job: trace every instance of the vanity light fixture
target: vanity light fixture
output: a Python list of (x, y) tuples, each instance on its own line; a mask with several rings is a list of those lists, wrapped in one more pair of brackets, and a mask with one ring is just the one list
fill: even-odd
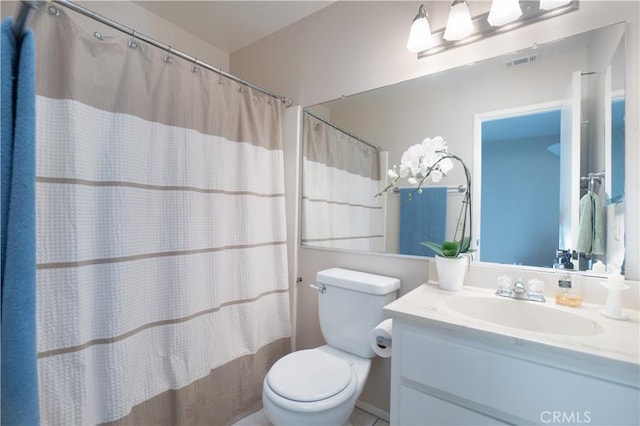
[[(438, 53), (448, 49), (466, 45), (499, 34), (505, 33), (524, 26), (561, 15), (579, 9), (579, 0), (493, 0), (490, 11), (471, 18), (472, 25), (470, 34), (458, 39), (455, 31), (452, 36), (448, 25), (453, 19), (451, 15), (455, 7), (464, 6), (468, 7), (467, 2), (462, 0), (455, 0), (451, 7), (447, 27), (433, 32), (430, 37), (422, 37), (430, 40), (429, 47), (418, 51), (417, 55), (418, 59)], [(511, 13), (511, 18), (507, 19), (497, 4), (514, 3), (518, 10)], [(543, 9), (542, 6), (548, 7), (544, 2), (565, 3), (550, 10)], [(498, 6), (497, 13), (493, 8)], [(414, 22), (420, 17), (420, 12)], [(516, 13), (520, 15), (513, 18)], [(501, 26), (497, 26), (500, 22)]]
[(522, 11), (518, 0), (493, 0), (487, 20), (491, 26), (495, 27), (504, 25), (512, 22), (522, 16)]
[(461, 40), (469, 36), (473, 32), (474, 26), (472, 21), (468, 4), (466, 0), (455, 0), (451, 6), (443, 38), (448, 41), (454, 41)]
[(565, 5), (569, 3), (571, 1), (569, 0), (540, 0), (540, 9), (545, 10), (551, 10)]
[(424, 5), (420, 5), (418, 13), (414, 19), (411, 26), (409, 38), (407, 44), (407, 49), (412, 52), (418, 52), (423, 51), (431, 47), (433, 44), (432, 36), (428, 21), (428, 17)]

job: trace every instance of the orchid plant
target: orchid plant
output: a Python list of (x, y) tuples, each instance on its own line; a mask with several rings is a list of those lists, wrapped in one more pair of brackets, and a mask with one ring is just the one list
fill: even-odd
[[(412, 145), (403, 153), (399, 167), (395, 166), (387, 172), (391, 183), (375, 196), (381, 195), (391, 189), (395, 188), (400, 179), (405, 178), (410, 185), (417, 185), (416, 189), (408, 195), (410, 199), (416, 193), (422, 193), (422, 187), (430, 182), (438, 183), (453, 167), (453, 160), (458, 161), (464, 169), (466, 180), (466, 187), (453, 241), (446, 241), (441, 244), (430, 242), (423, 242), (419, 243), (434, 251), (437, 255), (445, 257), (457, 257), (462, 254), (474, 251), (470, 246), (472, 231), (472, 221), (469, 212), (471, 208), (471, 179), (470, 172), (461, 158), (448, 152), (446, 141), (442, 137), (438, 136), (433, 138), (426, 138), (419, 144)], [(467, 221), (469, 226), (467, 231)]]

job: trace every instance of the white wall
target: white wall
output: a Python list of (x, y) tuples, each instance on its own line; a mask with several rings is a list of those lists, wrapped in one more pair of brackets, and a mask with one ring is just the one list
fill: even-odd
[[(418, 10), (419, 2), (338, 2), (254, 44), (231, 55), (231, 70), (234, 74), (293, 99), (295, 104), (310, 105), (424, 75), (528, 47), (535, 42), (542, 43), (621, 21), (627, 21), (627, 120), (626, 124), (627, 240), (626, 245), (628, 278), (637, 280), (640, 276), (640, 232), (639, 207), (640, 157), (638, 121), (640, 115), (638, 105), (640, 97), (639, 60), (640, 43), (639, 28), (639, 3), (635, 1), (596, 1), (582, 0), (578, 11), (419, 60), (405, 48), (410, 23)], [(383, 255), (347, 253), (301, 248), (299, 274), (306, 284), (313, 282), (316, 272), (326, 267), (337, 266), (396, 276), (402, 280), (403, 292), (415, 287), (427, 279), (427, 262), (422, 258), (398, 257)], [(316, 295), (305, 286), (300, 287), (298, 302), (298, 348), (304, 348), (323, 343), (317, 323)], [(383, 410), (388, 410), (388, 375), (385, 364), (376, 361), (362, 400)], [(434, 28), (443, 25), (450, 2), (425, 2)]]

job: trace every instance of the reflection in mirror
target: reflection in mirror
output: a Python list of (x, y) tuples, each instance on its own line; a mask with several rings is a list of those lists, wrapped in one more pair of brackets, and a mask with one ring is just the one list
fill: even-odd
[(303, 118), (303, 131), (305, 138), (303, 150), (302, 231), (302, 244), (315, 246), (380, 252), (384, 250), (384, 214), (382, 199), (371, 196), (381, 189), (381, 163), (379, 149), (343, 131), (320, 117), (305, 111)]
[(605, 73), (604, 91), (605, 121), (604, 137), (605, 151), (604, 169), (605, 173), (605, 194), (610, 194), (606, 209), (606, 247), (607, 259), (610, 265), (618, 265), (623, 273), (625, 256), (624, 234), (625, 164), (625, 59), (624, 55), (625, 41), (622, 36)]
[(480, 260), (495, 263), (524, 264), (532, 266), (551, 266), (554, 262), (554, 255), (559, 243), (558, 238), (560, 201), (560, 166), (561, 108), (557, 105), (547, 109), (497, 113), (492, 118), (482, 119), (480, 126), (480, 162), (479, 166), (481, 186), (481, 244)]
[[(415, 227), (401, 220), (400, 209), (402, 195), (389, 193), (377, 199), (373, 196), (387, 183), (386, 169), (399, 161), (403, 150), (429, 136), (443, 135), (451, 151), (462, 157), (474, 175), (474, 239), (480, 250), (474, 259), (497, 263), (549, 267), (558, 262), (558, 250), (568, 250), (575, 257), (569, 261), (574, 269), (589, 269), (594, 261), (624, 263), (624, 171), (624, 124), (618, 125), (623, 114), (617, 105), (624, 105), (624, 24), (617, 24), (510, 54), (305, 108), (321, 119), (320, 123), (335, 132), (335, 142), (325, 144), (323, 156), (335, 162), (345, 154), (331, 151), (342, 145), (353, 146), (358, 139), (380, 148), (379, 158), (381, 181), (367, 180), (365, 175), (354, 172), (362, 183), (360, 189), (349, 189), (346, 166), (325, 165), (337, 176), (329, 177), (312, 168), (318, 165), (307, 164), (317, 148), (310, 145), (316, 134), (312, 117), (305, 117), (304, 140), (305, 160), (303, 174), (303, 245), (401, 253), (400, 235), (420, 232)], [(420, 223), (421, 227), (444, 226), (444, 240), (453, 237), (461, 194), (454, 189), (465, 183), (463, 172), (455, 167), (439, 185), (446, 185), (446, 200), (440, 217)], [(589, 192), (589, 173), (603, 174), (593, 181), (591, 191), (600, 198), (598, 213), (601, 221), (597, 232), (591, 227), (591, 242), (578, 254), (580, 232), (588, 228), (580, 215), (580, 202)], [(328, 191), (351, 191), (347, 198), (329, 202), (332, 207), (318, 205)], [(350, 217), (345, 207), (376, 212), (376, 219)], [(327, 243), (350, 237), (361, 237), (363, 245)], [(593, 236), (603, 241), (603, 254), (595, 254)], [(366, 236), (375, 236), (375, 244), (367, 240)]]

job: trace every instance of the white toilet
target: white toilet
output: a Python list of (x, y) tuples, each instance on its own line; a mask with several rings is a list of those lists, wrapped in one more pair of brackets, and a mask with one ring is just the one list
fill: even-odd
[(263, 410), (268, 419), (276, 426), (287, 425), (346, 425), (364, 386), (369, 372), (371, 360), (376, 355), (369, 346), (368, 333), (383, 319), (383, 307), (395, 299), (401, 283), (398, 279), (338, 268), (333, 268), (318, 272), (317, 276), (319, 320), (323, 336), (328, 344), (317, 348), (294, 352), (278, 360), (268, 372), (263, 383)]

